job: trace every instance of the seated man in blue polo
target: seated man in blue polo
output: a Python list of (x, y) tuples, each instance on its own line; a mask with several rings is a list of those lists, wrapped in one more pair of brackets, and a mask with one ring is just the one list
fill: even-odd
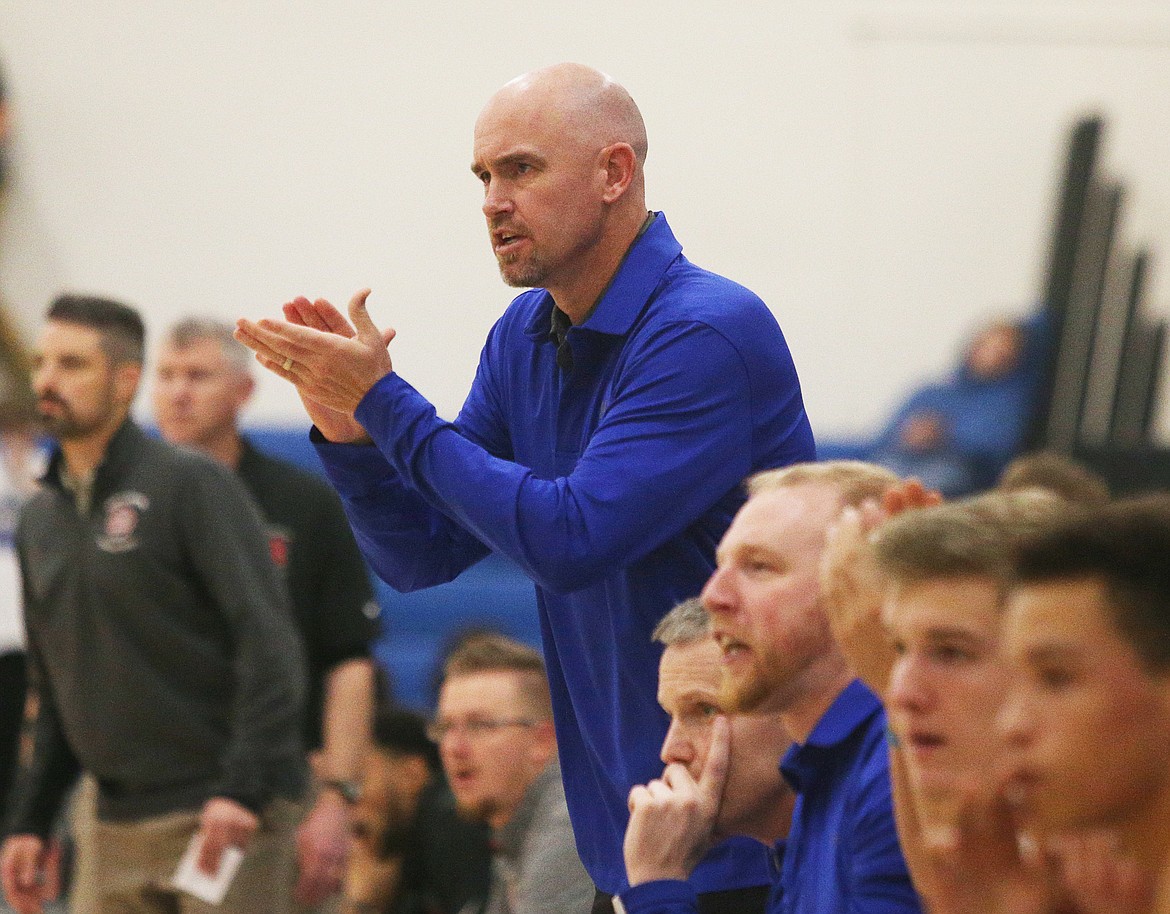
[[(792, 815), (795, 796), (775, 763), (793, 742), (778, 713), (729, 714), (727, 736), (713, 752), (726, 757), (727, 770), (718, 811), (712, 826), (712, 840), (719, 843), (707, 855), (707, 860), (718, 855), (743, 861), (735, 887), (718, 890), (697, 889), (697, 914), (763, 914), (777, 878)], [(664, 646), (659, 668), (658, 702), (670, 716), (670, 726), (659, 754), (666, 767), (679, 766), (698, 779), (710, 760), (720, 717), (726, 713), (719, 696), (721, 680), (721, 650), (712, 637), (709, 617), (700, 600), (694, 597), (675, 606), (657, 625), (652, 638)], [(750, 848), (757, 848), (760, 864), (753, 875), (745, 863), (753, 858)], [(657, 836), (657, 847), (670, 851), (670, 842), (663, 836)], [(654, 866), (653, 861), (639, 860), (643, 865)]]
[[(779, 881), (768, 903), (768, 914), (915, 914), (921, 909), (900, 849), (893, 816), (884, 713), (876, 696), (854, 676), (831, 633), (818, 575), (827, 530), (845, 507), (878, 497), (898, 479), (890, 472), (866, 464), (843, 461), (800, 465), (758, 474), (749, 481), (749, 496), (717, 550), (717, 569), (701, 595), (722, 654), (720, 705), (742, 712), (778, 712), (795, 742), (780, 761), (781, 772), (798, 794)], [(711, 841), (727, 778), (728, 724), (718, 723), (704, 764), (697, 778), (683, 765), (668, 765), (661, 778), (631, 792), (625, 856), (631, 888), (620, 895), (627, 914), (673, 914), (696, 910), (694, 890), (683, 880)]]

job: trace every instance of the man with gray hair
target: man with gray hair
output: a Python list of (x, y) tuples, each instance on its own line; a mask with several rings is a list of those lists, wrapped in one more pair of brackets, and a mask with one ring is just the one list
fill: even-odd
[[(709, 617), (700, 600), (693, 598), (676, 605), (653, 631), (654, 640), (665, 646), (659, 668), (658, 702), (672, 719), (660, 755), (665, 765), (698, 780), (713, 751), (728, 756), (726, 781), (708, 840), (694, 849), (699, 852), (727, 853), (743, 843), (755, 841), (774, 847), (773, 865), (783, 859), (784, 840), (791, 822), (794, 794), (781, 775), (776, 762), (793, 741), (778, 713), (730, 714), (720, 698), (720, 649), (712, 637)], [(698, 893), (699, 914), (710, 912), (763, 912), (777, 874), (761, 868), (758, 885)], [(654, 854), (670, 854), (671, 834), (640, 835), (633, 829), (627, 832), (625, 851), (627, 870), (632, 883), (642, 882), (641, 868), (657, 866)], [(718, 716), (728, 715), (727, 745), (713, 746)]]
[(155, 415), (164, 439), (200, 450), (235, 471), (257, 503), (266, 522), (271, 557), (285, 577), (309, 666), (308, 701), (302, 730), (317, 788), (314, 801), (297, 832), (298, 880), (294, 890), (297, 903), (312, 909), (339, 892), (350, 845), (351, 807), (356, 800), (361, 760), (368, 744), (373, 704), (373, 665), (368, 650), (377, 612), (366, 570), (335, 494), (325, 482), (294, 466), (258, 451), (238, 430), (239, 417), (254, 388), (249, 351), (234, 340), (231, 327), (213, 319), (194, 317), (178, 321), (165, 335), (156, 363), (153, 393)]

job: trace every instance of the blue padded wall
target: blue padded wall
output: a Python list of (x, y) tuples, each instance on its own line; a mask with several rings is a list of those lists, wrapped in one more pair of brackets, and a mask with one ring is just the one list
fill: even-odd
[[(534, 586), (514, 563), (492, 554), (450, 583), (409, 594), (400, 594), (375, 577), (375, 592), (382, 610), (379, 635), (371, 646), (373, 656), (389, 676), (397, 701), (428, 714), (434, 703), (433, 685), (438, 663), (445, 648), (463, 632), (477, 628), (492, 628), (541, 649)], [(324, 476), (324, 472), (305, 428), (249, 427), (244, 431), (258, 448)]]

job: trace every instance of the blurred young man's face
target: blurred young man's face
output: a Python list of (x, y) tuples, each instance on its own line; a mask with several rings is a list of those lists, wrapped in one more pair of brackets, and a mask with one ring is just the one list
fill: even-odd
[[(671, 717), (671, 724), (660, 753), (663, 763), (682, 763), (697, 780), (706, 762), (715, 717), (726, 712), (719, 699), (721, 650), (711, 637), (705, 637), (692, 642), (667, 646), (661, 659), (659, 681), (658, 702)], [(779, 761), (791, 740), (778, 714), (729, 714), (731, 743), (730, 766), (716, 825), (717, 835), (752, 834), (766, 830), (778, 807), (787, 802), (789, 790), (779, 771)]]
[(973, 342), (966, 356), (967, 368), (978, 378), (990, 380), (1004, 376), (1014, 369), (1020, 362), (1024, 346), (1024, 336), (1020, 328), (1013, 325), (1000, 323), (991, 326), (982, 331)]
[(403, 842), (407, 840), (416, 815), (421, 794), (432, 778), (424, 757), (376, 746), (366, 752), (363, 763), (363, 774), (360, 797), (354, 808), (354, 831), (360, 845), (371, 858), (382, 858), (391, 853), (401, 853)]
[(1007, 742), (1008, 774), (1006, 793), (1026, 822), (1055, 831), (1091, 826), (1118, 827), (1141, 816), (1170, 778), (1170, 688), (1165, 675), (1151, 672), (1116, 625), (1100, 580), (1084, 579), (1021, 586), (1009, 599), (1002, 642), (1013, 673), (999, 723)]
[(486, 671), (449, 677), (442, 686), (436, 719), (439, 728), (446, 731), (438, 742), (443, 766), (459, 808), (467, 817), (487, 822), (496, 829), (508, 821), (529, 787), (548, 763), (553, 743), (551, 722), (525, 712), (529, 704), (523, 693), (520, 674), (512, 671)]
[(1005, 665), (999, 649), (1001, 599), (998, 582), (984, 576), (921, 581), (896, 587), (887, 599), (882, 617), (897, 652), (886, 701), (890, 724), (906, 751), (912, 776), (925, 791), (944, 790), (985, 771), (999, 752), (994, 723), (1005, 689)]

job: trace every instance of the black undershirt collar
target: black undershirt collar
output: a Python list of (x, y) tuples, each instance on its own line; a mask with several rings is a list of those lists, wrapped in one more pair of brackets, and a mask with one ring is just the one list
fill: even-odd
[[(551, 315), (549, 338), (557, 347), (556, 355), (558, 367), (566, 373), (571, 372), (573, 363), (572, 351), (567, 342), (567, 335), (572, 323), (569, 316), (554, 304)], [(630, 247), (642, 237), (656, 218), (656, 212), (649, 211)], [(585, 321), (604, 297), (612, 283), (612, 279), (602, 291), (586, 315)], [(613, 276), (620, 272), (621, 264)], [(628, 256), (628, 249), (622, 263)]]

